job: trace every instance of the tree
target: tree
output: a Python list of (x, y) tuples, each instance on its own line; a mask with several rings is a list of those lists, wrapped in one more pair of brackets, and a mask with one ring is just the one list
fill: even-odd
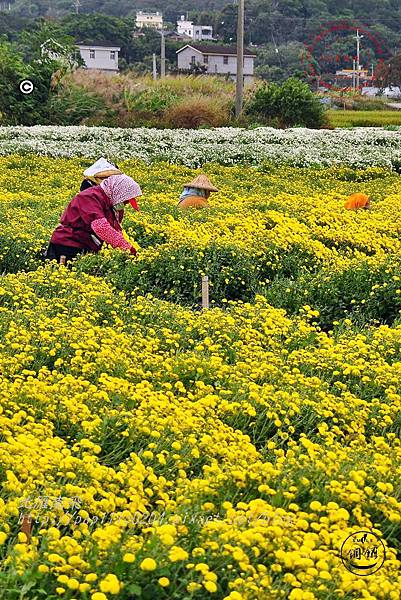
[(302, 68), (302, 54), (304, 51), (304, 45), (298, 42), (292, 42), (288, 44), (276, 47), (271, 43), (258, 50), (256, 61), (256, 74), (263, 79), (277, 82), (286, 80)]
[(61, 28), (59, 23), (46, 22), (44, 19), (38, 19), (30, 29), (23, 31), (16, 41), (16, 46), (23, 55), (25, 62), (38, 61), (43, 59), (42, 52), (42, 44), (47, 43), (48, 50), (52, 50), (54, 53), (58, 53), (66, 62), (72, 66), (76, 61), (77, 57), (77, 50), (73, 37), (66, 34)]
[[(245, 42), (257, 44), (262, 48), (257, 73), (268, 80), (283, 81), (298, 70), (303, 71), (312, 63), (316, 62), (315, 74), (323, 75), (332, 74), (339, 68), (351, 68), (355, 52), (354, 30), (358, 24), (369, 29), (370, 35), (365, 34), (361, 47), (361, 64), (369, 67), (382, 59), (388, 61), (390, 54), (389, 47), (394, 55), (401, 51), (401, 9), (399, 0), (386, 0), (380, 3), (375, 0), (247, 0), (245, 4)], [(10, 41), (16, 40), (22, 28), (37, 29), (35, 18), (41, 16), (47, 19), (62, 19), (58, 23), (63, 33), (85, 42), (112, 41), (121, 47), (122, 65), (132, 68), (148, 70), (148, 58), (154, 52), (159, 53), (159, 41), (155, 32), (145, 30), (145, 38), (133, 39), (132, 33), (135, 29), (135, 10), (162, 10), (165, 22), (174, 24), (183, 12), (183, 0), (82, 0), (79, 15), (73, 14), (73, 0), (15, 0), (10, 14), (0, 16), (0, 33), (6, 33)], [(237, 9), (234, 3), (227, 0), (186, 0), (184, 9), (196, 23), (214, 25), (214, 34), (226, 43), (235, 43), (236, 37)], [(301, 59), (297, 66), (293, 54), (293, 44), (314, 47), (307, 65)], [(271, 56), (271, 51), (277, 44), (280, 49), (281, 62), (277, 62), (277, 56)], [(345, 20), (344, 30), (336, 26)], [(175, 62), (171, 51), (170, 62)]]
[(27, 29), (31, 26), (31, 20), (17, 16), (11, 13), (0, 13), (0, 37), (5, 34), (10, 42), (16, 39), (22, 30)]
[(281, 86), (274, 83), (266, 84), (258, 88), (250, 99), (246, 108), (246, 112), (251, 116), (264, 119), (265, 121), (273, 123), (277, 122), (281, 127), (302, 126), (314, 128), (318, 128), (322, 126), (324, 122), (324, 109), (322, 105), (306, 84), (294, 78), (290, 78)]
[(228, 43), (236, 39), (237, 29), (237, 23), (238, 13), (237, 8), (233, 5), (227, 5), (221, 13), (221, 17), (216, 29), (216, 33), (224, 38), (224, 42)]
[(401, 87), (401, 54), (398, 54), (391, 59), (388, 63), (380, 63), (375, 71), (374, 77), (377, 85), (382, 89), (389, 87)]
[[(28, 64), (24, 62), (22, 54), (15, 45), (3, 38), (0, 42), (0, 123), (8, 125), (25, 125), (46, 124), (48, 120), (49, 101), (54, 89), (53, 84), (54, 74), (62, 68), (59, 62), (46, 58), (33, 60)], [(20, 89), (20, 82), (26, 79), (30, 80), (34, 86), (32, 93), (24, 94)]]

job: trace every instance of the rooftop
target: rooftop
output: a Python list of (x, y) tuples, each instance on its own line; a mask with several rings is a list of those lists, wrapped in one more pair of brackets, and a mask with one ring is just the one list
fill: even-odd
[(147, 16), (162, 16), (162, 13), (160, 12), (151, 12), (139, 10), (139, 11), (136, 12), (136, 15), (139, 16), (139, 15), (142, 16), (146, 15)]
[(120, 50), (120, 46), (114, 43), (116, 42), (106, 41), (92, 41), (89, 43), (80, 41), (76, 41), (76, 45), (79, 46), (91, 48), (110, 48), (118, 50)]
[[(228, 55), (237, 55), (237, 48), (234, 46), (229, 46), (210, 44), (191, 44), (184, 46), (177, 51), (177, 53), (181, 52), (184, 48), (189, 47), (193, 48), (203, 54)], [(244, 55), (249, 56), (256, 56), (256, 54), (246, 47), (244, 50)]]

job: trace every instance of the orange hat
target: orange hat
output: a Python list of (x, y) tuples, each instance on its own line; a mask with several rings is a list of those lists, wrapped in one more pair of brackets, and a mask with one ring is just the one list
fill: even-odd
[(350, 210), (355, 210), (361, 208), (368, 208), (370, 204), (370, 197), (363, 193), (354, 193), (349, 195), (344, 205), (344, 208)]

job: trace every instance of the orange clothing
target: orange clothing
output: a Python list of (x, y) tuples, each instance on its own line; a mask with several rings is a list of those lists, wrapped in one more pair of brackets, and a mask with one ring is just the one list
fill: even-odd
[(178, 207), (181, 208), (207, 208), (210, 206), (209, 205), (206, 199), (199, 196), (188, 196), (178, 203)]
[(369, 207), (370, 202), (369, 198), (366, 194), (360, 193), (352, 193), (347, 199), (344, 205), (345, 209), (352, 210), (356, 210), (360, 208), (365, 208)]

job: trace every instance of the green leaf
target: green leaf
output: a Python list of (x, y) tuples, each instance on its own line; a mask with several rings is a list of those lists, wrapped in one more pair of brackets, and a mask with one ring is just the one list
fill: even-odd
[(135, 596), (140, 597), (142, 594), (142, 589), (138, 584), (132, 583), (134, 584), (131, 584), (125, 588), (129, 593), (134, 595)]

